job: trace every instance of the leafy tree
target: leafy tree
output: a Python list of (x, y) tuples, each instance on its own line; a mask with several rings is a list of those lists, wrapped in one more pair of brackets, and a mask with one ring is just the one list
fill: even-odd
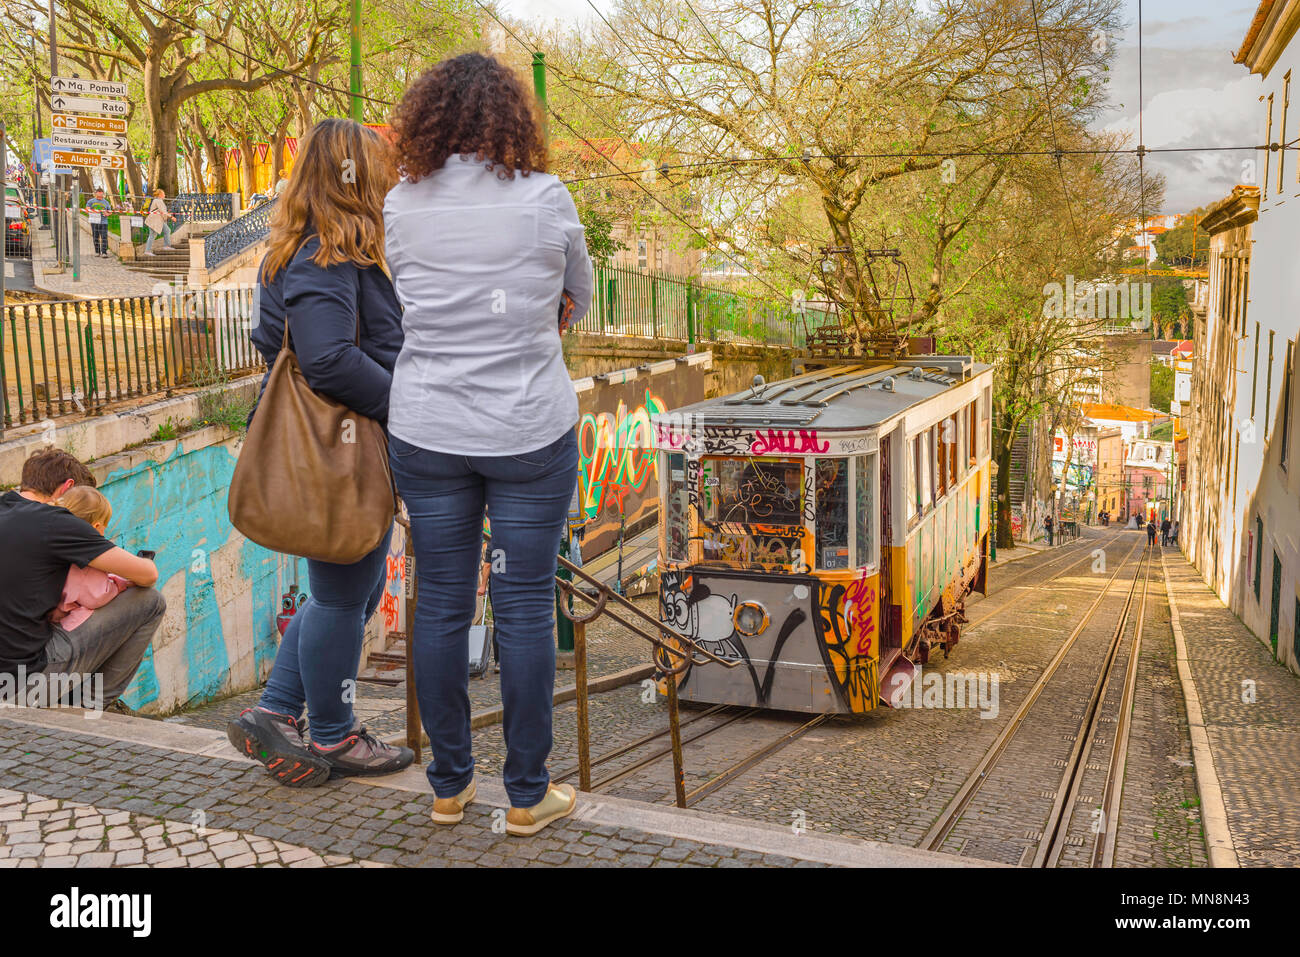
[(1153, 361), (1150, 367), (1150, 400), (1152, 408), (1162, 412), (1170, 413), (1174, 387), (1174, 372), (1172, 367)]
[[(1172, 267), (1193, 268), (1202, 268), (1208, 265), (1209, 235), (1199, 224), (1203, 218), (1204, 208), (1196, 208), (1176, 227), (1155, 237), (1155, 246), (1159, 260)], [(1193, 224), (1195, 220), (1195, 251), (1193, 254)]]

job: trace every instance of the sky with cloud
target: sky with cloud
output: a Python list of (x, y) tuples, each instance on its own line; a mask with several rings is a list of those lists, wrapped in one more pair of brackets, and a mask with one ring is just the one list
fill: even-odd
[[(1258, 5), (1254, 0), (1142, 0), (1142, 57), (1143, 131), (1146, 147), (1182, 148), (1254, 144), (1262, 139), (1259, 101), (1262, 79), (1232, 61)], [(1242, 164), (1253, 152), (1169, 152), (1148, 157), (1147, 168), (1165, 175), (1166, 184), (1163, 212), (1180, 212), (1221, 199), (1242, 179)], [(1138, 143), (1138, 1), (1125, 0), (1126, 30), (1113, 41), (1118, 45), (1110, 76), (1111, 107), (1098, 121), (1098, 127), (1131, 133), (1131, 143)], [(596, 17), (587, 0), (502, 0), (503, 11), (523, 19), (559, 20), (570, 24)], [(605, 13), (614, 5), (612, 0), (591, 0)]]

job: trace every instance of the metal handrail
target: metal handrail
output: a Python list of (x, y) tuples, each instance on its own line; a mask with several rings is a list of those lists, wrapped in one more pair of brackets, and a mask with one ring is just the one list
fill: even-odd
[[(594, 607), (586, 614), (576, 613), (567, 602), (560, 602), (561, 611), (574, 623), (574, 662), (578, 732), (578, 764), (580, 788), (588, 792), (591, 787), (590, 740), (585, 625), (602, 614), (609, 614), (615, 621), (653, 645), (652, 659), (659, 670), (657, 676), (665, 680), (667, 691), (676, 806), (687, 807), (681, 745), (679, 701), (676, 678), (693, 664), (717, 663), (729, 668), (738, 666), (740, 661), (727, 661), (698, 646), (688, 637), (642, 611), (607, 585), (598, 581), (562, 556), (557, 562), (560, 568), (596, 589), (596, 597), (588, 594), (571, 581), (556, 575), (556, 584), (563, 594), (582, 598)], [(620, 609), (652, 624), (661, 633), (658, 638), (619, 616)], [(664, 636), (685, 647), (688, 651), (664, 642)], [(675, 665), (669, 661), (669, 654), (683, 659)]]

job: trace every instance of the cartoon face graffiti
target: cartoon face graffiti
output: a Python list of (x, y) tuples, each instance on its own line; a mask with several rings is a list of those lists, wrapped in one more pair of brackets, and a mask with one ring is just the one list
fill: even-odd
[(661, 617), (701, 647), (721, 657), (732, 659), (742, 657), (732, 640), (735, 633), (734, 615), (737, 598), (733, 595), (712, 594), (706, 584), (698, 584), (689, 595), (680, 589), (680, 576), (673, 573), (664, 573), (661, 591)]

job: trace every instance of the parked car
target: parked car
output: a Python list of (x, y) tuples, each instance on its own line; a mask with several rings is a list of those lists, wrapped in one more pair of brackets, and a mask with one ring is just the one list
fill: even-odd
[(4, 186), (5, 190), (5, 204), (15, 204), (21, 207), (29, 218), (34, 214), (33, 204), (27, 189), (11, 181), (6, 181)]
[(32, 242), (29, 222), (25, 207), (17, 203), (9, 201), (6, 196), (5, 209), (5, 252), (7, 256), (31, 257), (32, 253)]

